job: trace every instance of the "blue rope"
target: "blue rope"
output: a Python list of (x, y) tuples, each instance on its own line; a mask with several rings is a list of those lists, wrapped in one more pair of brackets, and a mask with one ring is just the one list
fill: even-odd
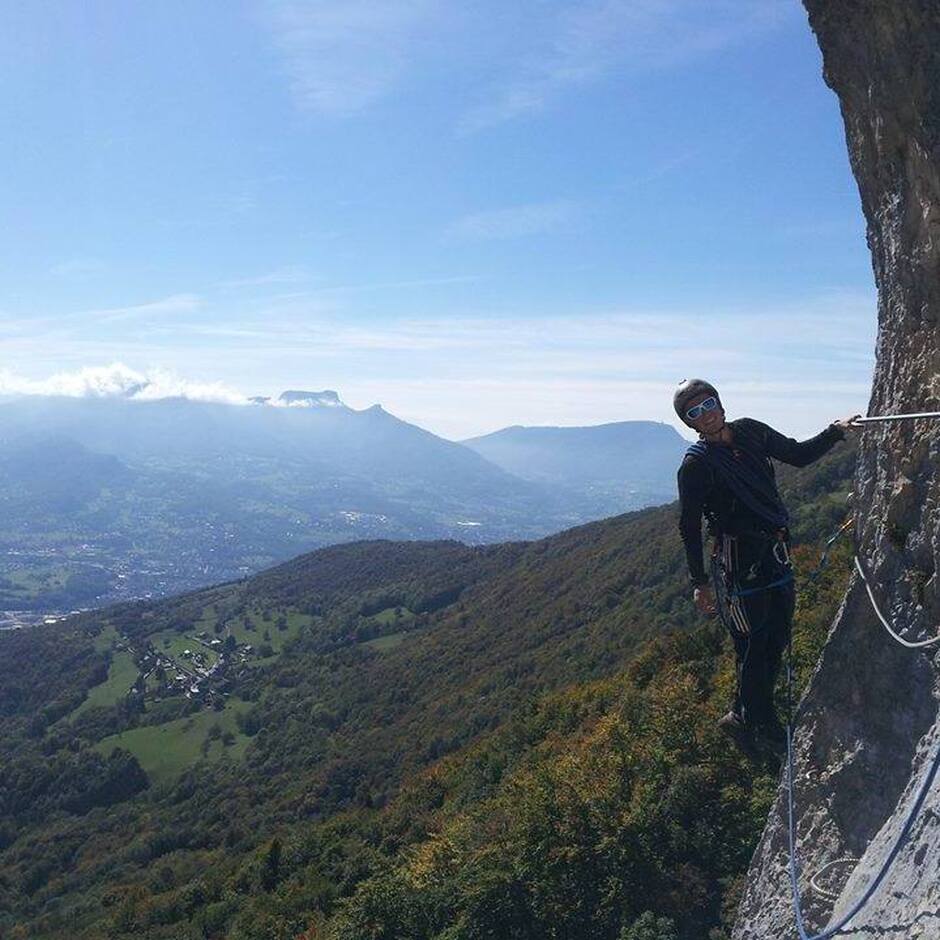
[(755, 594), (760, 592), (791, 583), (795, 580), (793, 572), (789, 571), (786, 575), (770, 583), (756, 587), (742, 590), (738, 589), (733, 590), (730, 596), (739, 598)]
[[(793, 755), (793, 654), (792, 631), (788, 644), (787, 678), (787, 772), (789, 872), (791, 884), (793, 908), (800, 940), (827, 940), (839, 932), (865, 907), (880, 885), (910, 834), (913, 825), (920, 812), (940, 768), (940, 744), (936, 749), (931, 765), (922, 783), (902, 829), (876, 875), (860, 898), (837, 923), (816, 934), (811, 935), (806, 932), (802, 911), (802, 904), (798, 881), (798, 863), (795, 834), (794, 764)], [(812, 581), (821, 572), (826, 560), (825, 552), (820, 563), (810, 577)], [(845, 524), (827, 543), (827, 549), (845, 529)]]
[[(792, 719), (787, 726), (787, 764), (789, 867), (794, 912), (800, 940), (826, 940), (842, 930), (867, 904), (883, 880), (907, 839), (940, 768), (940, 746), (936, 751), (929, 770), (924, 779), (902, 829), (877, 874), (861, 897), (837, 923), (816, 934), (810, 935), (806, 932), (802, 912), (802, 905), (798, 881), (798, 863), (795, 844), (794, 805), (794, 776), (792, 740), (793, 728)], [(788, 665), (788, 673), (792, 673)]]

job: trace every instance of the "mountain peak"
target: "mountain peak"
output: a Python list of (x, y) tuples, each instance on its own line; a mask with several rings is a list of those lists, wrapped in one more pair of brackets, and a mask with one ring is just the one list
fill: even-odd
[(339, 397), (336, 391), (331, 390), (313, 391), (288, 390), (281, 393), (278, 399), (279, 404), (298, 407), (334, 407), (345, 408), (346, 406)]

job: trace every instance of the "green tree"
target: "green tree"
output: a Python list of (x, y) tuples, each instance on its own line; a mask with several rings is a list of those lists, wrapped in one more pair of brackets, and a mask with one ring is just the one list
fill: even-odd
[(629, 926), (624, 926), (621, 931), (618, 940), (680, 940), (674, 921), (668, 917), (659, 917), (650, 911), (646, 911)]

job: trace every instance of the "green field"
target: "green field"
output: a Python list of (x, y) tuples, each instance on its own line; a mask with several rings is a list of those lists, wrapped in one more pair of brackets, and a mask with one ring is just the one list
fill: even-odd
[(110, 623), (106, 623), (102, 627), (99, 633), (94, 640), (95, 649), (100, 652), (103, 652), (114, 647), (119, 637), (118, 633)]
[(313, 616), (292, 612), (285, 612), (287, 623), (286, 629), (280, 630), (275, 626), (280, 612), (272, 612), (269, 620), (265, 621), (259, 611), (253, 610), (248, 615), (254, 630), (249, 630), (244, 624), (241, 618), (230, 620), (227, 629), (240, 645), (251, 644), (256, 652), (262, 644), (268, 643), (274, 652), (271, 657), (250, 659), (249, 664), (263, 664), (273, 661), (282, 651), (287, 643), (299, 635), (303, 629), (309, 626), (314, 620)]
[(61, 589), (65, 585), (69, 572), (65, 566), (57, 566), (46, 568), (34, 568), (30, 569), (20, 568), (6, 572), (5, 576), (13, 585), (12, 590), (31, 591), (42, 589)]
[(44, 592), (57, 592), (63, 589), (69, 573), (65, 567), (40, 567), (32, 568), (0, 566), (0, 601), (4, 607), (14, 607), (33, 600)]
[[(367, 619), (382, 625), (388, 625), (398, 623), (408, 623), (414, 619), (414, 614), (408, 609), (404, 607), (389, 607), (373, 615)], [(400, 617), (396, 615), (396, 609), (401, 611)]]
[(72, 718), (77, 717), (87, 710), (94, 707), (107, 707), (115, 704), (128, 694), (139, 673), (130, 652), (123, 650), (114, 653), (109, 669), (108, 678), (103, 682), (90, 690), (84, 702), (70, 714)]
[[(170, 783), (184, 770), (201, 760), (217, 761), (224, 757), (240, 761), (250, 738), (239, 732), (236, 719), (237, 713), (246, 711), (252, 706), (238, 699), (229, 699), (223, 712), (205, 709), (194, 715), (160, 725), (137, 728), (107, 737), (94, 746), (96, 750), (107, 756), (115, 746), (126, 749), (135, 756), (153, 784)], [(225, 746), (220, 737), (212, 741), (207, 752), (203, 753), (203, 744), (213, 725), (218, 725), (222, 733), (229, 731), (236, 737), (233, 745)]]
[(381, 651), (394, 648), (401, 644), (409, 634), (406, 632), (401, 632), (376, 638), (365, 642), (360, 645)]

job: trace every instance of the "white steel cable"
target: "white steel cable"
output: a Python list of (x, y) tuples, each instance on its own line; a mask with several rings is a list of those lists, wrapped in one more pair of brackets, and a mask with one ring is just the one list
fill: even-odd
[(830, 901), (834, 901), (838, 900), (838, 895), (819, 885), (817, 881), (824, 871), (838, 864), (856, 864), (861, 860), (853, 857), (841, 857), (833, 860), (823, 865), (810, 879), (809, 884), (815, 892)]
[(862, 579), (873, 608), (879, 620), (891, 636), (899, 643), (907, 648), (913, 649), (927, 647), (940, 641), (940, 635), (925, 640), (913, 642), (905, 639), (894, 630), (879, 608), (871, 587), (857, 555), (855, 555), (855, 566)]
[(879, 416), (861, 417), (853, 419), (852, 425), (877, 422), (922, 419), (936, 419), (940, 418), (940, 412), (928, 412), (924, 413), (919, 413)]

